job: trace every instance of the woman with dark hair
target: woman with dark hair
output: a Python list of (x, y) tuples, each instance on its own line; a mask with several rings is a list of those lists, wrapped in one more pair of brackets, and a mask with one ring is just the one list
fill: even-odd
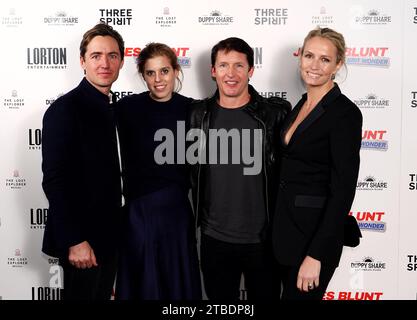
[[(121, 253), (116, 286), (116, 299), (165, 300), (192, 300), (201, 299), (201, 287), (195, 235), (194, 220), (188, 196), (189, 187), (187, 166), (179, 159), (180, 155), (175, 152), (185, 146), (185, 141), (177, 142), (177, 130), (185, 130), (186, 109), (191, 99), (178, 94), (175, 87), (181, 88), (180, 76), (181, 68), (172, 49), (165, 44), (157, 43), (149, 43), (140, 53), (137, 60), (138, 71), (145, 81), (149, 91), (132, 95), (120, 100), (117, 107), (117, 114), (122, 164), (123, 186), (126, 201), (127, 215), (124, 228), (125, 232), (121, 245)], [(163, 140), (158, 138), (168, 132), (175, 138)]]
[(311, 31), (306, 37), (300, 55), (300, 73), (307, 90), (288, 117), (281, 132), (282, 156), (278, 197), (273, 227), (273, 240), (275, 255), (281, 266), (283, 282), (282, 299), (321, 300), (341, 257), (344, 235), (344, 221), (349, 212), (355, 195), (360, 159), (362, 116), (358, 107), (342, 93), (338, 85), (334, 81), (337, 73), (345, 62), (345, 42), (342, 34), (328, 28), (319, 28)]

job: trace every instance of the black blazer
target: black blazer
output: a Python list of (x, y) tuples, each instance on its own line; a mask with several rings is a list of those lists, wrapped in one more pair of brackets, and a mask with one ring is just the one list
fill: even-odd
[(334, 88), (330, 90), (297, 128), (293, 134), (287, 147), (283, 139), (286, 132), (296, 118), (307, 97), (306, 93), (288, 116), (281, 133), (281, 140), (283, 151), (280, 173), (280, 180), (276, 210), (273, 223), (273, 244), (275, 256), (281, 264), (295, 266), (300, 264), (307, 255), (331, 266), (338, 266), (343, 246), (343, 234), (344, 218), (349, 212), (354, 198), (360, 162), (359, 153), (361, 144), (362, 116), (358, 107), (341, 93), (336, 83)]
[(117, 238), (121, 193), (120, 173), (114, 117), (109, 102), (109, 97), (99, 91), (84, 78), (78, 87), (56, 100), (45, 113), (43, 120), (42, 143), (42, 160), (43, 180), (42, 185), (49, 202), (49, 211), (45, 229), (42, 249), (44, 253), (53, 256), (64, 257), (68, 256), (68, 248), (86, 240), (90, 243), (98, 259), (102, 259), (110, 254), (114, 254), (115, 242)]

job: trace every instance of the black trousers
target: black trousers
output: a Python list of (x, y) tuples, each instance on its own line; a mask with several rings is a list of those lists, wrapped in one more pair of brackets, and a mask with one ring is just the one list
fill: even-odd
[(252, 301), (278, 301), (280, 294), (280, 286), (278, 265), (274, 260), (271, 247), (263, 243), (251, 244), (236, 244), (220, 241), (206, 235), (202, 235), (201, 240), (201, 265), (205, 289), (207, 296), (210, 300), (220, 300), (235, 301), (240, 299), (240, 287), (241, 275), (244, 275), (246, 294), (242, 297)]
[(62, 266), (64, 274), (64, 283), (63, 300), (109, 300), (111, 297), (113, 287), (116, 273), (117, 259), (117, 255), (104, 261), (98, 261), (98, 266), (87, 269), (80, 269), (76, 268), (70, 264), (67, 258), (60, 258), (60, 265)]
[(328, 285), (335, 271), (336, 267), (324, 265), (322, 263), (321, 267), (319, 279), (319, 286), (307, 292), (300, 291), (297, 287), (297, 278), (300, 266), (284, 266), (280, 265), (280, 269), (282, 282), (283, 285), (282, 300), (322, 300), (325, 293)]

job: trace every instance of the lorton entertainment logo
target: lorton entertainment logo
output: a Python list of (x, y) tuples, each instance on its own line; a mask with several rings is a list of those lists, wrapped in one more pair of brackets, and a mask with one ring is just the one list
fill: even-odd
[(31, 150), (41, 150), (42, 138), (42, 130), (40, 129), (28, 129), (28, 149)]
[(53, 300), (62, 300), (63, 292), (64, 289), (57, 287), (58, 288), (50, 287), (33, 287), (32, 286), (31, 291), (32, 300), (44, 300), (48, 301)]
[(252, 48), (254, 51), (254, 67), (257, 69), (261, 69), (263, 66), (263, 47), (254, 47)]
[(49, 210), (47, 209), (49, 208), (30, 208), (30, 229), (39, 230), (43, 230), (45, 227)]
[(67, 69), (67, 48), (42, 47), (38, 47), (36, 48), (27, 48), (27, 69)]
[(162, 15), (159, 15), (155, 17), (155, 23), (161, 27), (171, 27), (177, 24), (177, 17), (171, 14), (170, 12), (170, 8), (168, 7), (164, 7), (162, 11)]

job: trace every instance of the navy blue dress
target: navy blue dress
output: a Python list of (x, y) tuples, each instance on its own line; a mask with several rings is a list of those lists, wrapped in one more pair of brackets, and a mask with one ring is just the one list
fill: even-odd
[[(174, 148), (176, 161), (177, 135), (177, 125), (185, 125), (186, 109), (190, 99), (176, 93), (168, 102), (157, 102), (150, 98), (149, 91), (127, 97), (118, 102), (117, 114), (122, 161), (123, 185), (127, 210), (123, 229), (124, 234), (121, 240), (120, 258), (116, 284), (116, 299), (163, 300), (201, 300), (201, 285), (195, 235), (195, 225), (188, 195), (189, 187), (187, 166), (183, 164), (157, 164), (154, 158), (155, 149), (163, 142), (154, 140), (155, 133), (160, 129), (168, 129), (174, 136)], [(179, 129), (179, 139), (184, 139), (183, 130)]]

